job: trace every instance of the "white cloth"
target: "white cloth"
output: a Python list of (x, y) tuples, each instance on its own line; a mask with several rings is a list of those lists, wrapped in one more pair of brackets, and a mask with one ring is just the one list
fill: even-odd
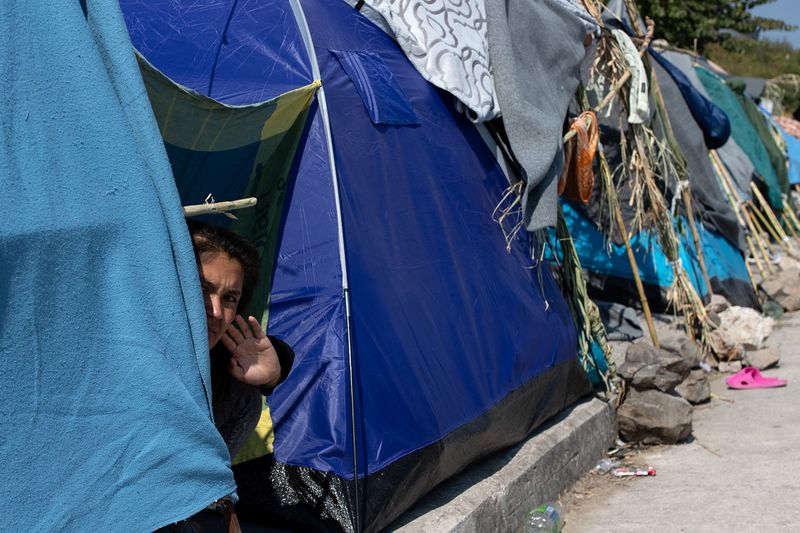
[(625, 61), (631, 73), (630, 84), (629, 109), (628, 123), (633, 124), (642, 124), (647, 121), (650, 113), (649, 96), (649, 85), (645, 69), (638, 50), (627, 34), (621, 30), (614, 29), (612, 33), (620, 47)]
[(366, 0), (365, 4), (380, 14), (391, 29), (398, 43), (414, 66), (427, 81), (451, 94), (469, 110), (468, 116), (475, 122), (481, 122), (499, 116), (500, 111), (495, 94), (495, 87), (489, 63), (486, 14), (484, 0)]

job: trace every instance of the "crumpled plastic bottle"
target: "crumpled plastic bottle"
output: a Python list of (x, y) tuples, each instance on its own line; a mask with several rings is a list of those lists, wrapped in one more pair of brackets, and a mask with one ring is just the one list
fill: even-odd
[(619, 467), (621, 463), (617, 460), (615, 460), (608, 458), (604, 458), (599, 461), (595, 469), (604, 474), (607, 473), (613, 469)]
[(563, 511), (559, 503), (547, 503), (529, 512), (526, 517), (524, 525), (522, 529), (522, 533), (560, 533), (563, 525)]

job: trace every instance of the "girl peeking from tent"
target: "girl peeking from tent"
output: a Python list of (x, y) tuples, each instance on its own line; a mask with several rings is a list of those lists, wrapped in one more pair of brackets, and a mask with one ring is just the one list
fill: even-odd
[(257, 250), (246, 240), (225, 228), (189, 219), (187, 223), (193, 243), (203, 294), (206, 313), (211, 364), (212, 406), (215, 423), (233, 458), (258, 424), (262, 409), (262, 395), (268, 396), (276, 386), (284, 381), (293, 363), (294, 354), (290, 346), (277, 338), (265, 335), (257, 319), (251, 316), (246, 319), (241, 315), (248, 307), (258, 281), (259, 259)]

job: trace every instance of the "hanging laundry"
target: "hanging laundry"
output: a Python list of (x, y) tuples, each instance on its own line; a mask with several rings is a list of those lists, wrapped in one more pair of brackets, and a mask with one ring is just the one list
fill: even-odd
[(647, 122), (650, 113), (649, 98), (649, 87), (645, 70), (638, 50), (627, 34), (621, 30), (615, 29), (611, 32), (620, 47), (625, 61), (631, 73), (630, 84), (629, 109), (628, 123), (633, 124), (642, 124)]

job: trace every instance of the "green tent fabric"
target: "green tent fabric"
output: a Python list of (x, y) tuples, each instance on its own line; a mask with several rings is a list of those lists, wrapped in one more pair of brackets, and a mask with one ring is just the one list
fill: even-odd
[(789, 187), (787, 163), (786, 156), (781, 148), (777, 144), (767, 120), (756, 104), (745, 92), (746, 87), (743, 81), (736, 80), (730, 80), (726, 83), (736, 94), (740, 104), (759, 136), (766, 149), (773, 167), (778, 178), (781, 192), (787, 194)]
[(231, 229), (245, 237), (258, 248), (261, 259), (261, 271), (249, 313), (258, 318), (265, 328), (268, 322), (269, 297), (280, 222), (291, 168), (310, 106), (320, 82), (316, 81), (267, 101), (252, 105), (234, 106), (224, 104), (197, 93), (172, 81), (141, 56), (137, 55), (147, 93), (164, 142), (183, 204), (200, 204), (210, 195), (218, 202), (250, 197), (258, 198), (255, 208), (238, 211), (234, 223), (221, 216), (212, 217), (210, 221), (219, 224), (230, 223)]
[[(782, 209), (782, 182), (775, 170), (774, 164), (756, 128), (733, 90), (729, 87), (718, 77), (702, 67), (696, 66), (696, 71), (704, 87), (714, 103), (725, 111), (731, 121), (732, 135), (735, 141), (752, 161), (757, 173), (767, 187), (767, 198), (772, 207), (776, 209)], [(783, 183), (788, 183), (784, 178)]]

